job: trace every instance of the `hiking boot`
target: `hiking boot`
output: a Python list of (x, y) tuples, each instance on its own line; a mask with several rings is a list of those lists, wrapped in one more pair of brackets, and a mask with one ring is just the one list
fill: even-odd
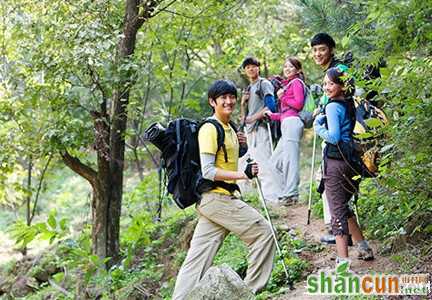
[(372, 260), (374, 259), (373, 250), (369, 247), (365, 249), (366, 248), (360, 248), (360, 247), (356, 250), (358, 250), (358, 254), (357, 258), (363, 260), (367, 261)]
[(285, 197), (280, 197), (279, 200), (280, 204), (286, 206), (290, 206), (298, 203), (298, 199), (299, 200), (297, 196), (283, 196)]

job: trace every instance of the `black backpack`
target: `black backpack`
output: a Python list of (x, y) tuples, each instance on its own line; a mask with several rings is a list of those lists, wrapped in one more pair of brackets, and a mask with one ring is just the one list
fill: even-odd
[[(201, 122), (184, 118), (180, 118), (174, 120), (169, 123), (166, 129), (158, 123), (152, 124), (145, 132), (144, 138), (152, 143), (162, 152), (161, 157), (163, 160), (163, 167), (168, 178), (167, 190), (172, 195), (174, 200), (178, 207), (184, 209), (198, 202), (201, 198), (202, 193), (213, 189), (216, 187), (221, 187), (231, 192), (239, 191), (239, 187), (235, 184), (231, 184), (221, 181), (213, 181), (202, 178), (199, 152), (198, 137), (198, 132), (201, 126), (206, 123), (210, 123), (214, 125), (217, 131), (217, 139), (218, 151), (222, 148), (226, 162), (228, 158), (224, 142), (225, 134), (223, 127), (217, 120), (208, 118)], [(239, 155), (244, 155), (248, 150), (241, 146)], [(237, 132), (236, 126), (230, 122), (230, 126)]]
[(379, 148), (379, 143), (380, 135), (371, 133), (376, 129), (385, 126), (388, 121), (383, 111), (369, 103), (367, 100), (355, 98), (351, 103), (339, 100), (332, 100), (328, 103), (336, 102), (344, 106), (347, 112), (346, 116), (350, 119), (351, 125), (351, 133), (354, 137), (350, 143), (340, 142), (336, 145), (327, 143), (324, 153), (327, 157), (346, 161), (354, 171), (355, 174), (365, 178), (372, 177), (376, 177), (378, 174)]

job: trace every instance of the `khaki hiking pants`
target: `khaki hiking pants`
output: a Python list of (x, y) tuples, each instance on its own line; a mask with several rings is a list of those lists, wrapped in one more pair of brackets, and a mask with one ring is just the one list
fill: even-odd
[(271, 228), (267, 220), (254, 209), (236, 197), (215, 193), (204, 193), (200, 204), (196, 206), (199, 216), (198, 224), (196, 226), (187, 256), (178, 274), (172, 300), (183, 300), (187, 295), (201, 279), (207, 270), (211, 267), (213, 260), (216, 255), (226, 236), (231, 232), (238, 236), (249, 248), (247, 273), (244, 280), (247, 285), (253, 292), (257, 292), (265, 286), (271, 274), (275, 249), (275, 243), (271, 233)]

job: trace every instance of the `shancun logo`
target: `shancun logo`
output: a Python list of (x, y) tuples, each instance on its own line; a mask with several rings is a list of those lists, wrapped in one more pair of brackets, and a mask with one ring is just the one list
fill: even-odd
[(349, 263), (345, 262), (338, 265), (335, 271), (330, 273), (321, 272), (317, 275), (314, 274), (307, 277), (307, 293), (313, 295), (401, 295), (428, 295), (431, 291), (431, 286), (430, 279), (428, 274), (410, 274), (406, 275), (384, 274), (374, 274), (356, 275), (349, 271)]

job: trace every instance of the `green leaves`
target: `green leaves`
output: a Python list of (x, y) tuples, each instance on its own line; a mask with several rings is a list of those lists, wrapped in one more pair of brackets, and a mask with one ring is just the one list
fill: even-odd
[(47, 223), (51, 228), (52, 229), (56, 229), (57, 225), (56, 219), (55, 218), (56, 212), (54, 211), (50, 213), (48, 218)]
[(43, 240), (48, 240), (50, 244), (57, 240), (61, 239), (67, 235), (68, 233), (67, 219), (64, 218), (57, 222), (57, 214), (55, 210), (50, 212), (50, 213), (46, 222), (40, 222), (33, 225), (28, 226), (24, 221), (20, 220), (16, 221), (13, 225), (10, 226), (9, 231), (11, 235), (15, 240), (15, 242), (19, 247), (24, 248), (33, 241), (38, 239)]
[(366, 139), (370, 138), (374, 136), (374, 134), (370, 132), (364, 132), (366, 133), (356, 134), (354, 136), (355, 138), (360, 139)]
[(380, 119), (376, 118), (371, 118), (364, 121), (369, 128), (373, 129), (380, 128), (384, 126), (384, 124)]

